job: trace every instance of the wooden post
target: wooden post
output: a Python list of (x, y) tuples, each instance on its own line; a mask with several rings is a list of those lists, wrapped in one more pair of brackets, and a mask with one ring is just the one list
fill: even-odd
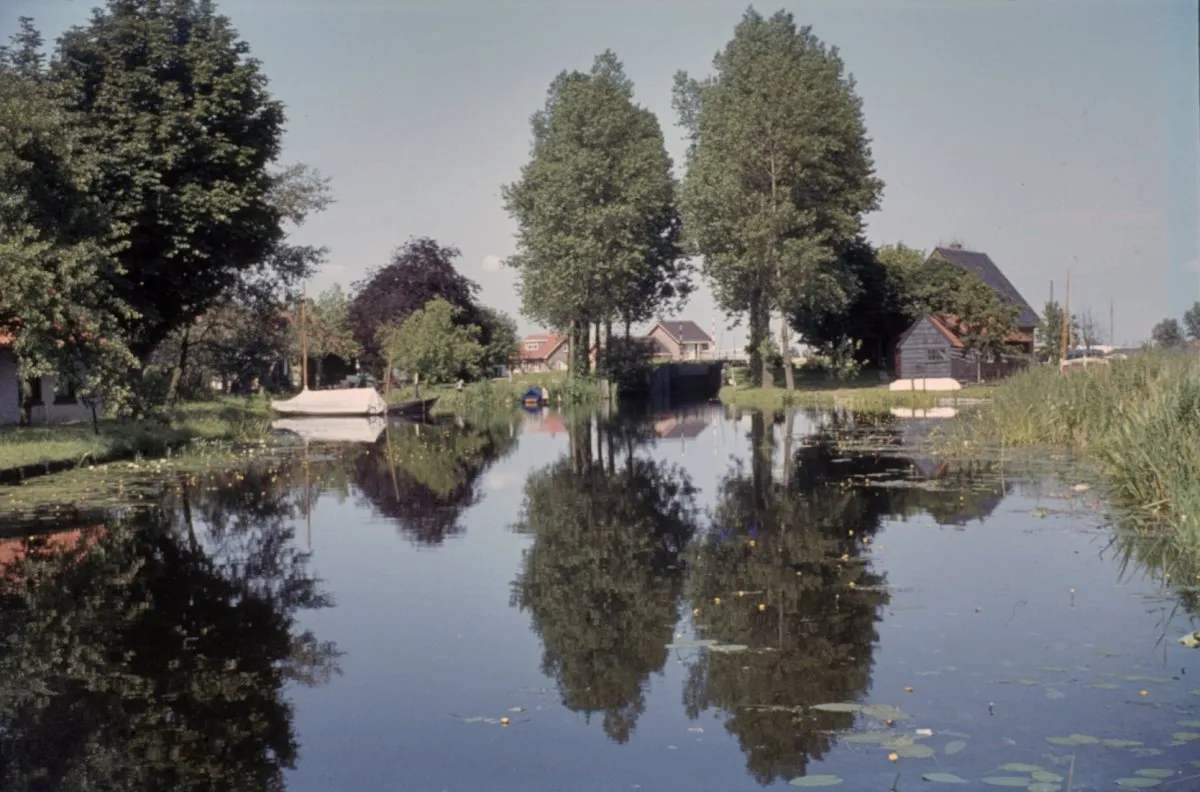
[(1069, 334), (1070, 320), (1069, 302), (1070, 280), (1070, 270), (1067, 271), (1065, 294), (1065, 305), (1063, 309), (1062, 345), (1061, 349), (1060, 364), (1060, 369), (1065, 365), (1070, 336)]
[(387, 367), (384, 373), (385, 378), (384, 391), (384, 397), (386, 402), (389, 393), (392, 376), (393, 364), (393, 359), (390, 353), (387, 360)]
[(1113, 300), (1110, 297), (1110, 324), (1109, 345), (1115, 348), (1115, 335), (1114, 312)]

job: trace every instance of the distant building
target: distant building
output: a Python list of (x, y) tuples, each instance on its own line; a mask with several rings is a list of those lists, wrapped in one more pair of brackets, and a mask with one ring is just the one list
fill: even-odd
[(552, 333), (548, 334), (537, 334), (526, 336), (520, 343), (514, 363), (513, 370), (525, 373), (559, 371), (565, 371), (568, 367), (568, 355), (569, 351), (566, 338), (563, 334)]
[(656, 359), (670, 361), (687, 361), (710, 360), (715, 357), (713, 338), (694, 322), (686, 320), (663, 320), (654, 324), (646, 335), (654, 344), (653, 353)]

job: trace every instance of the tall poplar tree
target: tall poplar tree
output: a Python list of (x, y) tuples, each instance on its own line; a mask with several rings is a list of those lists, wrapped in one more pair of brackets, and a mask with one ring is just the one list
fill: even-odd
[(834, 313), (846, 310), (854, 296), (854, 279), (839, 257), (861, 231), (861, 215), (878, 207), (883, 185), (875, 175), (860, 102), (836, 49), (825, 46), (807, 26), (798, 29), (791, 14), (781, 11), (766, 19), (751, 8), (735, 29), (733, 38), (714, 60), (714, 75), (700, 82), (681, 72), (676, 76), (675, 105), (690, 140), (681, 204), (690, 250), (703, 258), (703, 269), (719, 306), (731, 315), (749, 314), (751, 367), (760, 371), (764, 387), (773, 383), (764, 354), (772, 313), (781, 314), (781, 345), (788, 388), (793, 388), (788, 318), (797, 312)]
[(518, 224), (517, 253), (506, 262), (519, 271), (523, 314), (548, 326), (568, 330), (572, 353), (572, 371), (588, 365), (589, 326), (603, 327), (610, 333), (613, 322), (639, 323), (686, 297), (690, 290), (689, 269), (677, 244), (680, 228), (675, 203), (675, 185), (660, 126), (653, 113), (633, 102), (633, 87), (616, 55), (608, 50), (597, 57), (590, 73), (562, 72), (551, 84), (545, 107), (532, 117), (532, 157), (522, 170), (520, 180), (503, 188), (506, 209)]

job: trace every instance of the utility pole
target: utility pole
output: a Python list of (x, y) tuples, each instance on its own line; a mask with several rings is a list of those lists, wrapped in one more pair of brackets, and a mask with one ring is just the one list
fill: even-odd
[(1117, 346), (1115, 342), (1114, 304), (1113, 299), (1110, 297), (1110, 325), (1109, 344), (1114, 347)]
[(1069, 326), (1070, 328), (1070, 298), (1069, 294), (1070, 290), (1070, 270), (1068, 269), (1066, 278), (1065, 297), (1065, 305), (1063, 311), (1062, 346), (1062, 351), (1060, 359), (1060, 365), (1065, 362), (1070, 339)]

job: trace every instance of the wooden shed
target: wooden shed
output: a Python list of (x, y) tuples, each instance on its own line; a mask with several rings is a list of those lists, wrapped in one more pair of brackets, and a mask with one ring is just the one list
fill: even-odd
[(920, 318), (901, 336), (896, 345), (895, 362), (897, 379), (950, 378), (961, 381), (976, 379), (976, 364), (965, 348), (963, 342), (945, 323), (935, 316), (928, 315)]

